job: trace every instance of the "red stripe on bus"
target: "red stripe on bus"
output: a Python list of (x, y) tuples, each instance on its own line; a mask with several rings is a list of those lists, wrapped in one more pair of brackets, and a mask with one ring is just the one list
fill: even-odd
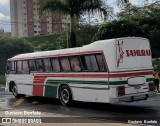
[(39, 74), (35, 75), (34, 79), (45, 79), (47, 77), (62, 77), (77, 78), (114, 78), (123, 77), (136, 76), (151, 75), (152, 75), (152, 71), (147, 71), (149, 72), (142, 72), (128, 73), (114, 74)]
[(34, 81), (40, 81), (45, 80), (46, 76), (45, 78), (38, 78), (40, 77), (36, 78), (38, 77), (34, 78)]
[(101, 75), (93, 74), (90, 75), (86, 74), (88, 75), (78, 74), (66, 74), (64, 75), (39, 75), (41, 76), (37, 75), (39, 76), (36, 75), (35, 79), (40, 78), (53, 77), (64, 77), (77, 78), (105, 78), (109, 76), (106, 74)]
[(150, 75), (152, 75), (154, 73), (151, 71), (147, 72), (142, 72), (130, 73), (116, 74), (111, 74), (110, 73), (109, 78), (124, 77), (137, 76)]
[(35, 81), (34, 79), (34, 84), (36, 84), (41, 83), (45, 81), (45, 79), (43, 80)]
[[(112, 78), (124, 77), (135, 76), (141, 76), (148, 75), (152, 75), (152, 71), (147, 71), (149, 72), (141, 72), (129, 73), (113, 74), (108, 74), (110, 75), (106, 74), (38, 74), (34, 76), (34, 83), (35, 85), (33, 87), (33, 95), (36, 96), (43, 96), (43, 86), (38, 85), (40, 84), (44, 85), (44, 82), (47, 77), (62, 77), (77, 78), (109, 78), (107, 77)], [(38, 86), (35, 86), (36, 85)]]
[(42, 82), (37, 82), (33, 84), (35, 85), (43, 85), (44, 83), (44, 81), (40, 81)]
[[(42, 86), (37, 85), (37, 86), (33, 86), (33, 96), (43, 96), (43, 85)], [(44, 83), (43, 83), (44, 84)]]

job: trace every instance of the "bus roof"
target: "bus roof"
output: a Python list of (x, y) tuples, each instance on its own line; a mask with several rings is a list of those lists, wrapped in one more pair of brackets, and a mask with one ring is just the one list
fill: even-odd
[[(144, 39), (148, 40), (146, 38), (138, 37), (124, 37), (122, 38), (118, 38), (103, 40), (96, 41), (88, 45), (82, 46), (83, 47), (70, 48), (57, 50), (45, 51), (41, 51), (29, 53), (20, 54), (13, 57), (7, 60), (10, 60), (8, 61), (17, 60), (27, 59), (42, 58), (49, 57), (54, 56), (52, 57), (57, 57), (61, 55), (61, 56), (65, 56), (66, 54), (69, 55), (67, 54), (75, 55), (82, 50), (84, 50), (85, 49), (87, 53), (87, 49), (89, 49), (89, 51), (98, 51), (100, 46), (104, 48), (105, 49), (103, 46), (103, 44), (110, 46), (112, 45), (114, 41), (118, 40), (127, 39)], [(101, 50), (103, 50), (102, 48)]]

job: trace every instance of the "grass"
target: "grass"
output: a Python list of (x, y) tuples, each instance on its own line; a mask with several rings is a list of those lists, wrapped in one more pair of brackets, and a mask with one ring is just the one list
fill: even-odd
[(5, 86), (5, 75), (0, 75), (0, 86)]

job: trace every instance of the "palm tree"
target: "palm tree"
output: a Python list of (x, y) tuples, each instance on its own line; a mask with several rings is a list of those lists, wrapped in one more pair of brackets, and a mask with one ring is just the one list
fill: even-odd
[(70, 37), (71, 43), (71, 47), (76, 47), (76, 37), (74, 32), (75, 30), (75, 22), (77, 19), (78, 18), (86, 12), (91, 13), (89, 12), (95, 13), (93, 12), (97, 12), (104, 16), (105, 20), (108, 15), (110, 11), (111, 13), (111, 8), (105, 4), (104, 4), (103, 0), (41, 0), (40, 3), (40, 13), (43, 14), (43, 12), (59, 13), (62, 14), (70, 15), (71, 22)]

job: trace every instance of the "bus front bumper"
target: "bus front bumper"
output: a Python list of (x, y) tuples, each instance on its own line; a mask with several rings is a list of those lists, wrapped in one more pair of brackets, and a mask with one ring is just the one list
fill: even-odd
[(110, 98), (109, 101), (110, 99), (110, 103), (125, 102), (131, 102), (143, 100), (147, 100), (147, 99), (155, 96), (158, 94), (155, 92), (143, 92), (145, 93), (140, 93), (127, 95), (114, 98)]

